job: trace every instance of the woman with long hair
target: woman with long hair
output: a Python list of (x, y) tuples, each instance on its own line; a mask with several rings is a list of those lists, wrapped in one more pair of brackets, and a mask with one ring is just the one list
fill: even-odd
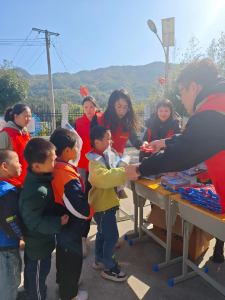
[(21, 174), (19, 178), (15, 178), (4, 180), (10, 183), (20, 189), (22, 188), (24, 180), (26, 174), (27, 164), (23, 156), (23, 152), (25, 147), (27, 143), (31, 138), (29, 132), (27, 128), (31, 120), (31, 111), (29, 107), (24, 104), (16, 104), (13, 108), (11, 112), (9, 108), (7, 109), (6, 114), (8, 121), (5, 126), (0, 133), (0, 149), (4, 149), (11, 150), (15, 151), (18, 155), (20, 164), (22, 165), (22, 170)]
[[(145, 141), (149, 143), (158, 140), (172, 137), (175, 134), (180, 134), (181, 132), (180, 122), (181, 120), (180, 116), (174, 111), (174, 109), (173, 105), (171, 101), (167, 99), (164, 99), (157, 103), (156, 110), (156, 112), (152, 114), (150, 118), (146, 120), (145, 125), (147, 129), (144, 134), (143, 139), (143, 141)], [(145, 151), (140, 151), (139, 159), (141, 162), (143, 158), (149, 156), (149, 154), (144, 152)]]
[(113, 91), (109, 98), (107, 109), (104, 113), (99, 113), (94, 116), (90, 125), (90, 129), (97, 125), (101, 125), (106, 127), (111, 130), (113, 144), (112, 146), (117, 152), (122, 154), (124, 153), (124, 149), (129, 138), (132, 145), (138, 150), (139, 150), (143, 143), (137, 134), (140, 129), (140, 124), (137, 116), (134, 112), (130, 96), (125, 89), (118, 89)]

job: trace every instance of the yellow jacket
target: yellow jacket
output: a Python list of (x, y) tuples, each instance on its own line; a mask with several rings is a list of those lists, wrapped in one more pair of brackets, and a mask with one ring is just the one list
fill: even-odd
[(114, 188), (121, 185), (125, 184), (126, 181), (125, 170), (124, 168), (118, 168), (108, 169), (106, 165), (105, 159), (100, 155), (91, 151), (86, 156), (89, 161), (89, 177), (88, 179), (92, 186), (92, 187), (88, 195), (88, 202), (95, 208), (95, 212), (100, 212), (105, 211), (111, 208), (116, 206), (120, 206), (120, 201), (117, 196)]

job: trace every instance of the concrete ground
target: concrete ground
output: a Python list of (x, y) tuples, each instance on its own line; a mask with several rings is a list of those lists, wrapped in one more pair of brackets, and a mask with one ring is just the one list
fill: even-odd
[[(94, 261), (94, 250), (96, 230), (96, 224), (92, 224), (87, 244), (89, 252), (88, 257), (84, 259), (82, 273), (83, 283), (80, 289), (88, 291), (90, 300), (114, 300), (112, 299), (122, 300), (126, 299), (133, 300), (146, 300), (150, 299), (157, 300), (187, 300), (191, 299), (204, 300), (209, 300), (213, 299), (220, 300), (224, 299), (224, 297), (199, 276), (178, 284), (171, 288), (168, 284), (168, 279), (181, 275), (181, 270), (182, 264), (178, 263), (169, 267), (162, 269), (155, 273), (153, 270), (154, 265), (164, 261), (165, 257), (165, 250), (160, 246), (155, 244), (151, 238), (147, 241), (129, 246), (127, 241), (123, 239), (124, 234), (131, 233), (133, 228), (133, 221), (124, 221), (118, 223), (120, 237), (121, 247), (116, 250), (116, 259), (119, 263), (122, 269), (129, 277), (127, 282), (117, 283), (101, 278), (101, 272), (93, 269), (92, 264)], [(216, 239), (213, 239), (208, 250), (199, 258), (196, 264), (202, 267), (207, 265), (209, 269), (209, 274), (222, 285), (225, 281), (225, 262), (222, 264), (215, 264), (210, 259)], [(55, 268), (55, 253), (53, 253), (52, 260), (52, 268), (47, 280), (48, 292), (47, 300), (58, 300), (57, 287), (55, 280), (56, 269)], [(121, 201), (122, 208), (130, 214), (133, 214), (132, 193), (128, 190), (128, 199)], [(149, 202), (144, 209), (144, 216), (150, 211)], [(135, 152), (132, 148), (127, 153)]]

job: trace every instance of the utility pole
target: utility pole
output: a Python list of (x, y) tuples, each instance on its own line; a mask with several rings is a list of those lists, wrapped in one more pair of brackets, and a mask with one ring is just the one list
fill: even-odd
[(50, 100), (51, 113), (52, 117), (51, 119), (52, 121), (52, 130), (53, 132), (56, 128), (55, 111), (54, 95), (53, 88), (52, 74), (51, 69), (50, 50), (50, 36), (52, 35), (59, 36), (59, 34), (57, 33), (49, 32), (48, 30), (44, 30), (33, 28), (32, 29), (33, 31), (37, 31), (39, 33), (45, 33), (46, 46), (47, 56), (48, 72), (49, 82)]

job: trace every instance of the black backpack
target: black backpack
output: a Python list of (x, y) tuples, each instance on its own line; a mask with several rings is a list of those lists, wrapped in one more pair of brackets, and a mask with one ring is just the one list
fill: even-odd
[(8, 237), (13, 238), (19, 238), (23, 236), (25, 226), (20, 216), (19, 211), (19, 198), (20, 192), (15, 189), (11, 189), (6, 193), (2, 196), (0, 198), (0, 228)]

